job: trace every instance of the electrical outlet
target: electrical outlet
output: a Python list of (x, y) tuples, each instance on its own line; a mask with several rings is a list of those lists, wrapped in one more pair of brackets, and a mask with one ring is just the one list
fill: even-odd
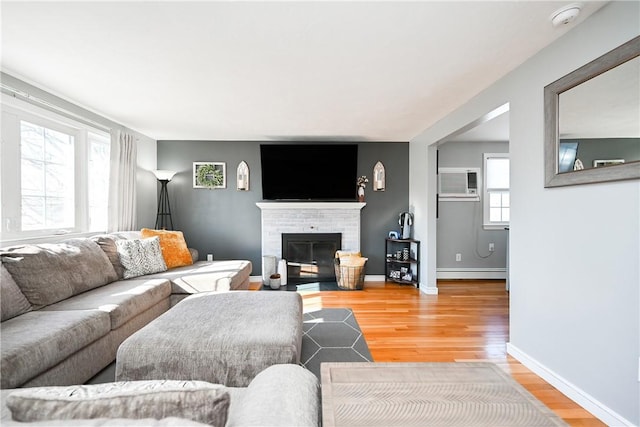
[(492, 252), (496, 249), (495, 248), (494, 243), (489, 243), (489, 251)]
[(461, 255), (462, 254), (458, 253), (456, 255), (456, 262), (460, 262), (462, 259)]

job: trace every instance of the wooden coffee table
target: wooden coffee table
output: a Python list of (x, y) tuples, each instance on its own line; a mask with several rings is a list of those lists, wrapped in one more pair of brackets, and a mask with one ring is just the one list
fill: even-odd
[(321, 368), (323, 427), (342, 426), (386, 426), (437, 426), (441, 427), (476, 426), (566, 426), (566, 423), (493, 363), (481, 362), (462, 363), (322, 363)]

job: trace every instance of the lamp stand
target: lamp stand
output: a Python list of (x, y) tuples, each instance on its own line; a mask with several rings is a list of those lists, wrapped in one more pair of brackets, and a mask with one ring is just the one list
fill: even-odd
[(173, 226), (167, 187), (169, 180), (159, 180), (161, 184), (161, 188), (160, 193), (158, 204), (156, 221), (155, 225), (155, 229), (173, 230)]

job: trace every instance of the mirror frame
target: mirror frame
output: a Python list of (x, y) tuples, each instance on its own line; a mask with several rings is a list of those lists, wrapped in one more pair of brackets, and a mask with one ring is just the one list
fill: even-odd
[(640, 178), (640, 162), (629, 163), (607, 167), (586, 169), (558, 174), (559, 134), (558, 102), (560, 94), (578, 85), (640, 55), (640, 35), (583, 66), (548, 85), (544, 89), (544, 112), (545, 134), (544, 148), (545, 168), (545, 188), (553, 187), (596, 183)]

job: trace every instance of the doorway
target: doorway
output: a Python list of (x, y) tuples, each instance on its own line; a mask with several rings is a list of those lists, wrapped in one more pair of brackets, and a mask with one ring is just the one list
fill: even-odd
[(439, 172), (436, 178), (438, 184), (436, 231), (436, 281), (441, 280), (474, 279), (481, 280), (492, 279), (505, 280), (508, 291), (508, 267), (510, 202), (509, 183), (509, 106), (505, 104), (448, 136), (437, 143), (437, 168)]

